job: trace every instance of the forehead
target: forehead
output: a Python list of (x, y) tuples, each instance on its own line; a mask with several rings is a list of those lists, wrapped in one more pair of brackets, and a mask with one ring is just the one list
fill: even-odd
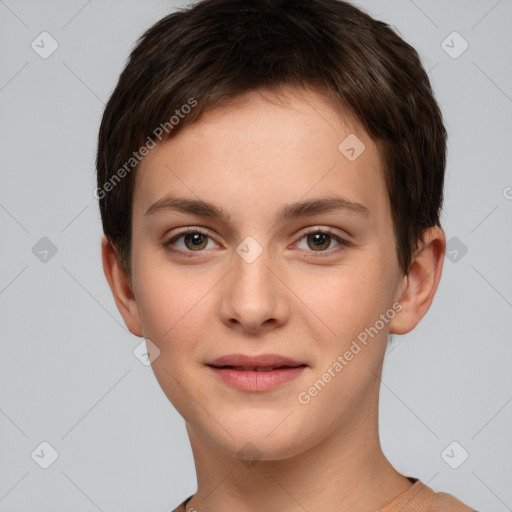
[(386, 209), (387, 197), (380, 156), (378, 148), (353, 116), (327, 97), (314, 91), (288, 88), (280, 91), (279, 95), (266, 91), (254, 91), (207, 111), (200, 120), (186, 127), (174, 137), (159, 144), (143, 160), (137, 172), (134, 199), (134, 215), (141, 215), (153, 204), (169, 195), (200, 199), (213, 202), (238, 217), (254, 215), (257, 209), (276, 213), (282, 204), (312, 197), (339, 194), (353, 202), (365, 205), (372, 210)]

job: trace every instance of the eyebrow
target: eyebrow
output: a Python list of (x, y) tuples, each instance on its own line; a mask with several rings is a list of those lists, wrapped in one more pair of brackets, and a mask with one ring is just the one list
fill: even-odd
[[(290, 203), (283, 206), (276, 214), (275, 221), (277, 223), (310, 215), (338, 211), (345, 211), (358, 214), (365, 216), (371, 216), (370, 210), (365, 206), (359, 203), (351, 201), (340, 196), (328, 196), (330, 197), (318, 198)], [(212, 203), (204, 201), (200, 199), (192, 199), (180, 197), (166, 197), (156, 202), (149, 207), (145, 213), (145, 216), (167, 211), (178, 211), (197, 215), (225, 222), (229, 220), (230, 216), (224, 214), (221, 208)]]

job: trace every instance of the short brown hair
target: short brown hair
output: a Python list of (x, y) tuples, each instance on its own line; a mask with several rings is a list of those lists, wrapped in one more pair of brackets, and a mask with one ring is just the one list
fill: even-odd
[[(104, 233), (116, 249), (123, 268), (130, 274), (131, 220), (135, 174), (140, 156), (136, 151), (154, 141), (151, 135), (158, 132), (160, 141), (171, 137), (186, 126), (196, 121), (211, 107), (218, 106), (247, 92), (260, 89), (276, 90), (283, 86), (314, 88), (335, 99), (340, 106), (350, 111), (380, 148), (385, 170), (385, 178), (393, 219), (398, 261), (403, 272), (407, 273), (425, 229), (439, 224), (442, 204), (447, 136), (440, 111), (418, 53), (387, 24), (375, 19), (344, 0), (204, 0), (168, 15), (149, 28), (138, 40), (105, 109), (99, 132), (97, 156), (97, 190)], [(179, 123), (169, 121), (179, 115)], [(195, 105), (185, 111), (184, 105)]]

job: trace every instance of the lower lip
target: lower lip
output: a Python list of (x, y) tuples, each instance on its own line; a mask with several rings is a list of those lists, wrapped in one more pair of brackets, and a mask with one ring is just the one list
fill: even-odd
[(247, 391), (267, 391), (287, 382), (289, 382), (298, 377), (305, 370), (305, 366), (281, 368), (269, 371), (241, 371), (230, 368), (218, 368), (210, 366), (211, 370), (226, 383), (236, 388)]

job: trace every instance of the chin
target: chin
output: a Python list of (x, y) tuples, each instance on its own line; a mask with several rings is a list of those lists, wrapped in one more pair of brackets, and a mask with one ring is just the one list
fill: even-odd
[(247, 461), (247, 466), (251, 466), (251, 461), (277, 461), (291, 458), (314, 446), (318, 441), (317, 436), (307, 431), (307, 427), (296, 412), (292, 412), (288, 418), (281, 411), (270, 416), (271, 421), (268, 414), (258, 417), (247, 412), (243, 414), (245, 420), (230, 418), (229, 421), (218, 419), (226, 430), (220, 427), (212, 429), (212, 423), (208, 424), (206, 433), (202, 428), (200, 429), (213, 445), (230, 457), (243, 461)]

